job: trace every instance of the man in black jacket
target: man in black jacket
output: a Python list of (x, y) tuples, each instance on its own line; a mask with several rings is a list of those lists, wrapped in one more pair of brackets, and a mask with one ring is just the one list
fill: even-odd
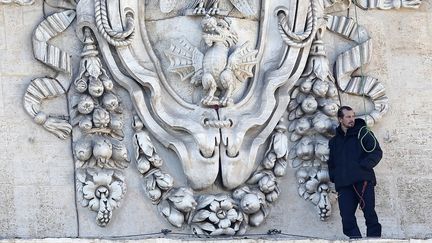
[(355, 119), (355, 115), (353, 109), (347, 106), (342, 106), (338, 111), (338, 119), (340, 124), (336, 130), (336, 135), (329, 142), (330, 153), (328, 162), (330, 178), (335, 185), (338, 196), (338, 201), (343, 227), (343, 233), (351, 238), (360, 238), (362, 237), (357, 224), (355, 214), (358, 204), (363, 211), (366, 222), (367, 230), (367, 237), (381, 237), (381, 227), (375, 209), (375, 196), (374, 187), (376, 184), (375, 174), (373, 169), (382, 158), (382, 151), (377, 140), (371, 132), (367, 130), (365, 121), (361, 119)]

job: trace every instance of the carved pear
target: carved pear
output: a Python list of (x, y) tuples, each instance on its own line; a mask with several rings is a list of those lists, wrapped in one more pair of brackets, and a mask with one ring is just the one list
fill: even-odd
[(105, 163), (111, 158), (112, 154), (112, 145), (110, 141), (106, 139), (101, 139), (103, 138), (96, 140), (95, 144), (93, 148), (93, 154), (95, 157), (98, 163)]

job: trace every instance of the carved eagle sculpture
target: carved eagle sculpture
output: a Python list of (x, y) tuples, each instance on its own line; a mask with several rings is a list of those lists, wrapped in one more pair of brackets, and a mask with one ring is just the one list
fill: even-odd
[[(219, 6), (220, 0), (194, 0), (190, 6), (190, 7), (194, 9), (192, 13), (197, 14), (206, 15), (204, 14), (215, 15), (220, 13)], [(243, 15), (247, 16), (251, 16), (256, 14), (256, 7), (251, 0), (230, 0), (230, 1), (236, 9), (240, 11)], [(178, 1), (179, 0), (160, 0), (160, 10), (164, 13), (168, 13), (172, 11), (175, 7)]]
[[(201, 52), (184, 38), (171, 42), (170, 50), (164, 51), (170, 62), (168, 71), (178, 73), (183, 81), (190, 78), (192, 84), (197, 85), (201, 84), (207, 92), (206, 96), (202, 100), (202, 104), (208, 106), (228, 106), (233, 104), (232, 94), (238, 82), (243, 82), (254, 75), (252, 71), (257, 62), (257, 50), (250, 50), (249, 41), (238, 47), (229, 55), (230, 48), (236, 45), (238, 41), (238, 36), (231, 28), (231, 21), (226, 18), (222, 19), (207, 15), (203, 19), (201, 24), (203, 32), (202, 36), (204, 41), (209, 48), (204, 54)], [(224, 96), (220, 99), (214, 95), (218, 89), (223, 91)]]

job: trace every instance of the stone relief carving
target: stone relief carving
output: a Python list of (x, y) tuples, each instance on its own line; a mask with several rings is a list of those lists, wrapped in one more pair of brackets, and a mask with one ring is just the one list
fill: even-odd
[[(168, 70), (179, 74), (183, 80), (190, 78), (193, 85), (202, 85), (207, 92), (206, 96), (201, 101), (203, 105), (210, 106), (224, 106), (233, 105), (233, 101), (232, 94), (235, 88), (237, 82), (243, 82), (253, 76), (252, 70), (257, 62), (256, 58), (257, 50), (250, 50), (248, 41), (233, 51), (233, 53), (228, 56), (229, 49), (238, 43), (238, 36), (232, 28), (230, 19), (219, 19), (215, 17), (207, 16), (202, 19), (201, 25), (203, 32), (203, 40), (209, 48), (204, 55), (186, 40), (180, 40), (172, 44), (170, 50), (165, 52), (169, 58), (171, 64)], [(218, 89), (224, 92), (223, 98), (220, 99), (214, 95)]]
[(113, 210), (119, 207), (121, 202), (125, 195), (126, 191), (126, 186), (124, 177), (120, 173), (113, 170), (95, 171), (97, 170), (88, 169), (90, 170), (79, 170), (77, 173), (77, 189), (81, 198), (81, 205), (84, 207), (88, 207), (93, 211), (97, 212), (96, 221), (99, 226), (104, 227), (111, 221)]
[(66, 74), (71, 74), (71, 64), (70, 55), (57, 47), (47, 43), (49, 40), (60, 34), (67, 29), (74, 19), (75, 19), (76, 15), (75, 11), (71, 10), (67, 10), (65, 11), (48, 16), (35, 30), (32, 40), (33, 46), (33, 51), (35, 58), (54, 69), (58, 71), (68, 73)]
[(7, 4), (16, 3), (14, 4), (25, 5), (32, 5), (34, 2), (34, 0), (0, 0), (0, 4), (2, 3)]
[[(24, 99), (24, 106), (26, 111), (34, 120), (37, 124), (41, 125), (46, 129), (61, 139), (66, 139), (72, 131), (72, 127), (65, 118), (68, 116), (57, 117), (41, 112), (41, 104), (43, 100), (57, 97), (65, 95), (67, 89), (70, 81), (62, 75), (57, 78), (38, 78), (33, 80), (28, 87)], [(71, 10), (63, 11), (49, 16), (37, 26), (32, 37), (33, 51), (35, 58), (59, 72), (71, 75), (71, 66), (70, 55), (59, 48), (48, 43), (48, 41), (65, 31), (75, 18), (75, 11)]]
[[(288, 165), (296, 169), (295, 175), (298, 183), (298, 194), (317, 208), (320, 219), (326, 220), (332, 213), (333, 186), (330, 182), (327, 168), (328, 150), (327, 144), (337, 125), (336, 112), (339, 106), (339, 92), (366, 97), (373, 102), (375, 108), (364, 115), (369, 126), (375, 124), (388, 111), (388, 99), (383, 85), (376, 78), (354, 75), (355, 71), (369, 62), (372, 55), (372, 42), (366, 30), (351, 18), (329, 14), (349, 7), (352, 3), (365, 9), (418, 8), (421, 0), (373, 1), (301, 0), (287, 2), (282, 0), (262, 1), (247, 0), (215, 1), (193, 0), (128, 1), (82, 0), (78, 2), (62, 0), (55, 5), (68, 10), (51, 15), (37, 27), (33, 39), (35, 57), (59, 72), (73, 74), (69, 54), (47, 43), (52, 38), (66, 30), (76, 16), (76, 34), (83, 44), (78, 74), (72, 82), (63, 76), (33, 80), (25, 94), (25, 108), (34, 120), (61, 138), (65, 138), (73, 131), (73, 151), (75, 163), (77, 189), (82, 205), (97, 213), (96, 223), (103, 227), (109, 223), (126, 192), (126, 179), (123, 174), (131, 160), (129, 151), (134, 151), (135, 170), (141, 174), (145, 193), (164, 218), (175, 227), (189, 225), (196, 234), (219, 235), (242, 235), (251, 227), (257, 227), (263, 223), (280, 194), (280, 179), (286, 174)], [(337, 34), (356, 43), (354, 47), (338, 56), (331, 71), (322, 36), (329, 32)], [(39, 110), (42, 100), (64, 94), (68, 90), (70, 121), (46, 115)], [(165, 170), (174, 162), (162, 160), (164, 151), (156, 151), (155, 141), (175, 152), (188, 181), (187, 185), (176, 185), (175, 176)], [(120, 86), (128, 92), (133, 106), (133, 137), (125, 136), (124, 109), (118, 91)], [(219, 188), (216, 193), (207, 192), (211, 186)], [(133, 150), (127, 148), (128, 140), (133, 144)]]
[[(91, 29), (83, 28), (83, 47), (78, 75), (73, 83), (73, 89), (69, 94), (71, 113), (71, 123), (74, 128), (73, 144), (76, 169), (92, 176), (93, 180), (88, 180), (81, 174), (77, 175), (77, 181), (83, 184), (81, 191), (84, 195), (84, 199), (91, 200), (90, 209), (98, 212), (96, 220), (99, 226), (105, 227), (111, 219), (113, 210), (118, 207), (120, 201), (126, 192), (126, 183), (121, 171), (129, 166), (130, 158), (126, 144), (122, 142), (124, 138), (122, 112), (122, 105), (116, 93), (115, 84), (103, 67)], [(88, 206), (83, 200), (83, 206)]]
[(45, 129), (54, 134), (61, 139), (66, 139), (70, 135), (72, 130), (72, 126), (68, 123), (67, 119), (68, 115), (53, 115), (47, 114), (41, 111), (42, 106), (42, 102), (46, 99), (55, 98), (60, 96), (65, 95), (66, 91), (56, 79), (48, 78), (37, 78), (32, 80), (25, 93), (24, 98), (24, 107), (26, 111), (34, 120), (37, 124), (42, 125)]

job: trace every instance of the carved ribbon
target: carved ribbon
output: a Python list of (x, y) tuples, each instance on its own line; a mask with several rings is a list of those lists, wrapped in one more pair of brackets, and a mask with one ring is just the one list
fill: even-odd
[(53, 14), (41, 23), (39, 24), (34, 33), (33, 38), (33, 50), (35, 58), (56, 70), (70, 74), (72, 70), (71, 64), (71, 60), (70, 55), (66, 52), (55, 46), (47, 43), (51, 39), (55, 37), (62, 32), (65, 31), (72, 22), (76, 16), (75, 11), (71, 10), (67, 10), (62, 12)]
[(43, 100), (57, 97), (65, 94), (65, 91), (58, 81), (56, 79), (46, 78), (37, 78), (32, 81), (28, 87), (25, 94), (24, 99), (24, 107), (27, 112), (34, 120), (37, 124), (42, 125), (45, 129), (54, 134), (61, 139), (65, 139), (71, 134), (72, 126), (63, 118), (58, 118), (47, 115), (41, 111), (41, 105)]
[(337, 58), (335, 65), (335, 76), (338, 86), (343, 92), (354, 95), (365, 96), (371, 99), (374, 104), (374, 110), (366, 114), (362, 117), (367, 122), (368, 126), (373, 126), (388, 110), (388, 98), (386, 95), (384, 86), (376, 79), (366, 76), (354, 77), (353, 73), (364, 65), (370, 63), (372, 52), (372, 42), (367, 32), (352, 19), (342, 16), (328, 16), (327, 28), (331, 31), (336, 33), (347, 39), (354, 41), (360, 44), (341, 54)]

